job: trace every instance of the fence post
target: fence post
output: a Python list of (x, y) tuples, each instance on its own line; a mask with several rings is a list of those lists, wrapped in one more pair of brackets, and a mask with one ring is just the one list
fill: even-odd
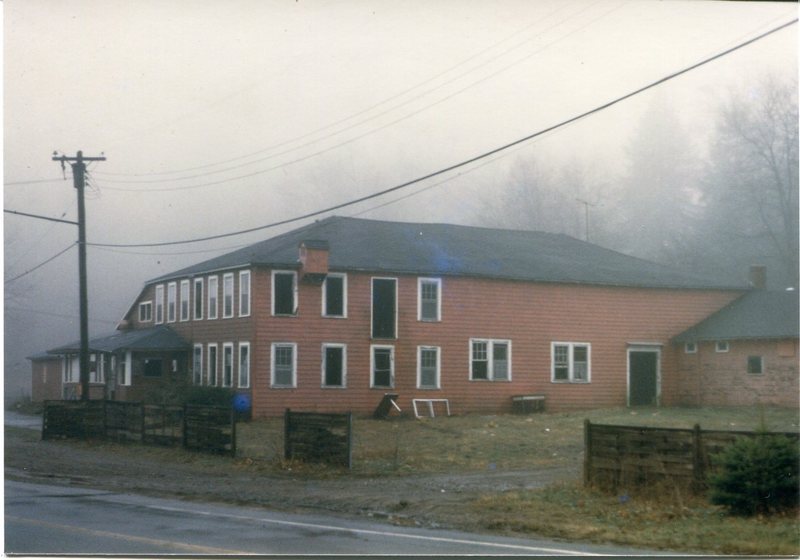
[(584, 486), (590, 486), (592, 477), (591, 471), (592, 465), (591, 459), (592, 455), (591, 426), (591, 421), (587, 418), (584, 422)]
[(183, 405), (183, 413), (181, 423), (182, 421), (182, 446), (184, 449), (188, 447), (187, 442), (188, 444), (187, 433), (187, 408), (188, 406), (185, 402)]
[(699, 424), (695, 424), (693, 431), (693, 488), (695, 492), (701, 491), (705, 484), (705, 464), (703, 458), (702, 433), (701, 428)]
[(230, 410), (231, 430), (231, 453), (233, 457), (236, 457), (237, 440), (236, 431), (236, 411), (232, 406)]
[(289, 461), (290, 457), (290, 430), (289, 426), (290, 422), (290, 417), (291, 413), (289, 408), (286, 408), (284, 415), (284, 459)]
[(352, 463), (353, 431), (353, 422), (352, 413), (350, 410), (347, 415), (347, 437), (348, 459), (348, 469), (352, 469)]

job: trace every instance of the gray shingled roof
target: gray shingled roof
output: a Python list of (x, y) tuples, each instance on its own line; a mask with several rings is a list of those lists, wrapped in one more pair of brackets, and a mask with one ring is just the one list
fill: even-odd
[(483, 228), (457, 225), (392, 222), (339, 217), (330, 217), (236, 251), (217, 257), (154, 279), (147, 283), (244, 266), (297, 267), (299, 244), (305, 240), (326, 241), (330, 247), (329, 264), (331, 270), (485, 277), (492, 278), (548, 282), (668, 288), (717, 288), (744, 289), (741, 284), (730, 282), (725, 283), (616, 252), (560, 234)]
[[(162, 325), (151, 328), (123, 331), (118, 331), (112, 334), (89, 340), (89, 351), (94, 352), (112, 352), (133, 350), (134, 351), (157, 351), (186, 350), (191, 347), (185, 340), (169, 327)], [(80, 341), (46, 351), (49, 354), (68, 354), (80, 352)]]
[(755, 290), (746, 294), (694, 326), (673, 338), (676, 343), (715, 340), (793, 338), (800, 336), (800, 310), (797, 291), (773, 291)]

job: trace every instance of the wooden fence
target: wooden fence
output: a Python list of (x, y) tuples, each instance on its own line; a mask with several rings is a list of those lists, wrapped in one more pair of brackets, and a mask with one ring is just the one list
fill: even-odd
[[(715, 456), (740, 437), (756, 437), (756, 432), (702, 430), (698, 424), (692, 430), (682, 429), (592, 424), (586, 419), (584, 431), (584, 484), (607, 488), (615, 491), (620, 488), (640, 487), (664, 482), (697, 492), (705, 491), (707, 474), (716, 471)], [(796, 440), (800, 439), (800, 433), (781, 433), (773, 435), (784, 435)]]
[(324, 462), (344, 466), (350, 469), (352, 465), (352, 414), (329, 414), (305, 412), (293, 412), (286, 408), (284, 419), (284, 455), (286, 459), (297, 459), (315, 462)]
[(132, 402), (90, 400), (86, 401), (45, 401), (42, 428), (42, 439), (67, 438), (89, 439), (94, 438), (125, 442), (139, 442), (147, 444), (174, 446), (182, 445), (189, 449), (236, 455), (236, 429), (233, 408), (199, 405), (169, 406), (148, 405)]
[(213, 453), (236, 455), (236, 424), (235, 411), (230, 407), (222, 407), (199, 405), (185, 405), (184, 410), (183, 421), (183, 446), (188, 449), (201, 450)]

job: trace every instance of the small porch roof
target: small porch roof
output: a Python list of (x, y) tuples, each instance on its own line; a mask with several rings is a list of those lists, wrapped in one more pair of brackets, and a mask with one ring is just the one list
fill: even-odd
[[(90, 352), (112, 353), (122, 351), (181, 351), (190, 349), (190, 344), (168, 326), (161, 325), (152, 328), (123, 331), (119, 331), (109, 335), (90, 339), (88, 344)], [(78, 353), (80, 349), (80, 340), (73, 343), (58, 347), (47, 351), (47, 354), (61, 355)]]

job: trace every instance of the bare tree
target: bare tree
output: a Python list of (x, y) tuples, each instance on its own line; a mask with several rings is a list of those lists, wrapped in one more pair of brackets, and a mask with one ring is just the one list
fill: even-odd
[(705, 242), (713, 244), (724, 265), (743, 267), (748, 263), (772, 264), (774, 284), (798, 286), (798, 132), (797, 80), (782, 81), (774, 77), (767, 77), (744, 92), (733, 93), (720, 111), (704, 184), (704, 201), (706, 217)]
[(614, 245), (624, 252), (645, 258), (671, 264), (684, 264), (685, 247), (694, 234), (696, 226), (695, 205), (699, 189), (696, 181), (699, 165), (692, 143), (666, 98), (658, 96), (644, 114), (627, 147), (628, 166), (620, 181), (615, 207)]

